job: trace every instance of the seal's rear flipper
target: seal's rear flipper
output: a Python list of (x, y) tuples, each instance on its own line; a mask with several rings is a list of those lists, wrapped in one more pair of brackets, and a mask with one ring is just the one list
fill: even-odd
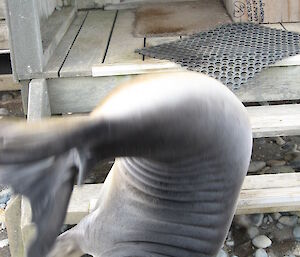
[(76, 176), (81, 172), (81, 177), (85, 177), (87, 165), (90, 161), (86, 154), (88, 152), (84, 144), (78, 145), (77, 139), (73, 140), (74, 146), (67, 140), (73, 136), (81, 137), (85, 130), (86, 124), (85, 122), (73, 125), (64, 131), (64, 127), (59, 124), (56, 128), (51, 125), (47, 128), (47, 120), (41, 128), (35, 129), (35, 124), (20, 124), (16, 123), (4, 124), (0, 129), (0, 184), (11, 186), (15, 193), (24, 195), (30, 199), (32, 211), (32, 221), (37, 225), (37, 232), (36, 237), (28, 251), (27, 257), (43, 257), (47, 255), (60, 231), (62, 225), (65, 218), (66, 212)]

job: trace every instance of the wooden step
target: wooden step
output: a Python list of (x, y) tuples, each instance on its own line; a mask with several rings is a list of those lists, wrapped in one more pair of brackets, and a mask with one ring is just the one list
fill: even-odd
[(3, 19), (5, 19), (6, 15), (5, 16), (6, 10), (5, 0), (0, 0), (0, 20)]
[[(290, 173), (288, 174), (276, 174), (264, 175), (246, 176), (239, 199), (237, 207), (236, 214), (266, 213), (290, 211), (300, 211), (300, 173)], [(94, 209), (96, 202), (100, 196), (101, 188), (104, 184), (88, 184), (80, 187), (75, 186), (69, 206), (65, 223), (68, 224), (77, 224), (80, 220)]]

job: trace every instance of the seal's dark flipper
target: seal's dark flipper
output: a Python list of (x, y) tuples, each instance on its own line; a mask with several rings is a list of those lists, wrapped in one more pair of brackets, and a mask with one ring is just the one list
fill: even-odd
[[(36, 224), (37, 228), (36, 238), (28, 250), (28, 257), (45, 257), (53, 245), (55, 240), (59, 233), (65, 217), (75, 178), (78, 172), (84, 177), (86, 164), (89, 160), (86, 155), (80, 154), (78, 148), (82, 149), (86, 149), (84, 145), (78, 147), (68, 143), (68, 136), (74, 136), (75, 131), (85, 131), (81, 124), (77, 124), (70, 130), (67, 129), (66, 133), (62, 132), (64, 128), (60, 126), (47, 128), (47, 122), (44, 122), (43, 128), (35, 129), (35, 125), (29, 124), (22, 124), (18, 125), (17, 123), (5, 124), (0, 129), (0, 184), (11, 186), (15, 193), (24, 195), (28, 197), (31, 203), (32, 213), (32, 221)], [(80, 133), (75, 136), (80, 136)]]

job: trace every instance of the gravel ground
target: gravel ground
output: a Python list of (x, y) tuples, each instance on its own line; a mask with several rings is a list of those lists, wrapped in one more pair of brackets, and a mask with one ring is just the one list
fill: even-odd
[[(248, 215), (244, 215), (236, 216), (233, 222), (229, 233), (222, 250), (217, 257), (248, 257), (252, 256), (259, 257), (295, 257), (300, 256), (300, 212), (294, 212), (292, 213), (280, 213)], [(296, 172), (300, 172), (300, 137), (277, 137), (279, 138), (258, 139), (254, 140), (252, 159), (249, 169), (248, 175)], [(0, 120), (15, 117), (20, 119), (24, 119), (22, 106), (20, 92), (0, 92)], [(113, 163), (113, 159), (97, 166), (86, 180), (85, 183), (99, 183), (103, 182)], [(0, 257), (10, 257), (6, 239), (7, 235), (4, 226), (0, 227)], [(9, 198), (6, 188), (0, 187), (0, 221), (3, 215), (6, 204)]]

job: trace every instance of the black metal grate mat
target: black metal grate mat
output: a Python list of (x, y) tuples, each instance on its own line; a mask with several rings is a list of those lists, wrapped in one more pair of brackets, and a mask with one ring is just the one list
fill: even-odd
[(300, 35), (296, 33), (282, 30), (274, 29), (250, 23), (237, 23), (231, 24), (223, 25), (213, 30), (195, 34), (187, 38), (181, 39), (173, 42), (136, 50), (136, 52), (150, 57), (169, 60), (179, 64), (187, 69), (204, 73), (219, 80), (231, 89), (237, 89), (249, 79), (266, 67), (286, 57), (293, 56), (300, 53)]

